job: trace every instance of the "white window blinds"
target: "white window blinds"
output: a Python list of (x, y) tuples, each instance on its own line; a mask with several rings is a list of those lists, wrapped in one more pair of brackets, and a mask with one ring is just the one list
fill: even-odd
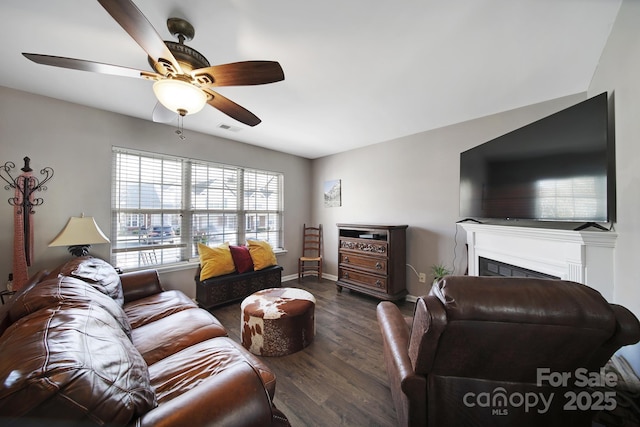
[(282, 194), (283, 174), (274, 172), (254, 170), (191, 159), (172, 157), (117, 148), (113, 148), (112, 243), (112, 264), (125, 269), (129, 269), (182, 262), (198, 256), (197, 243), (215, 246), (221, 243), (242, 244), (248, 239), (266, 240), (275, 248), (282, 248)]

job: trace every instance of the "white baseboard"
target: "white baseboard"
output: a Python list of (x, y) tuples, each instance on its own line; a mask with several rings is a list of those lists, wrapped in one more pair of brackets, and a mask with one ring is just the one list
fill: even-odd
[[(287, 275), (282, 277), (281, 280), (282, 282), (286, 282), (294, 280), (298, 281), (297, 280), (297, 273), (295, 274)], [(338, 280), (337, 276), (333, 275), (325, 274), (323, 273), (322, 278), (328, 280), (332, 281), (336, 281)]]
[(281, 278), (281, 282), (285, 282), (293, 280), (297, 280), (297, 274), (291, 274), (293, 275), (282, 276)]
[(413, 295), (408, 294), (405, 298), (405, 301), (409, 302), (414, 303), (416, 302), (418, 297)]

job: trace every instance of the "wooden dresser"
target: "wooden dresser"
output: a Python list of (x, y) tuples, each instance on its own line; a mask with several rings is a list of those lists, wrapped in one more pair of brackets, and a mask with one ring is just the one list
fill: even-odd
[(338, 268), (338, 280), (336, 284), (338, 291), (342, 291), (342, 287), (361, 292), (385, 300), (401, 300), (407, 295), (406, 284), (406, 233), (407, 225), (373, 225), (351, 224), (337, 224), (339, 229)]

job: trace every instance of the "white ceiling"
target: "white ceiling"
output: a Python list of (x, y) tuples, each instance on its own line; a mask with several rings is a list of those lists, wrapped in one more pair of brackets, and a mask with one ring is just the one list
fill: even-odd
[[(133, 0), (165, 40), (175, 40), (166, 29), (166, 18), (183, 17), (195, 26), (195, 38), (187, 44), (205, 55), (212, 65), (238, 61), (263, 59), (279, 61), (285, 72), (285, 81), (267, 85), (217, 88), (219, 92), (259, 116), (263, 122), (252, 129), (209, 107), (184, 119), (184, 129), (211, 134), (309, 158), (316, 158), (588, 90), (622, 0), (321, 0)], [(95, 0), (20, 0), (0, 3), (4, 40), (0, 45), (4, 65), (0, 69), (0, 85), (149, 120), (156, 101), (149, 80), (96, 74), (35, 64), (23, 57), (21, 52), (63, 56), (150, 70), (145, 53)], [(220, 124), (231, 125), (236, 131), (219, 129)], [(175, 138), (174, 132), (168, 132), (168, 140)]]

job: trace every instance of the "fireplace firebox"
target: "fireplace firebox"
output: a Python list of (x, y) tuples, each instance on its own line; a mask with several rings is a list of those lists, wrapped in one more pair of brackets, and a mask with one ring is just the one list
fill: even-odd
[(516, 266), (506, 263), (482, 257), (479, 257), (478, 261), (479, 263), (479, 276), (520, 277), (542, 278), (546, 279), (560, 279), (560, 277), (551, 275), (536, 271)]

